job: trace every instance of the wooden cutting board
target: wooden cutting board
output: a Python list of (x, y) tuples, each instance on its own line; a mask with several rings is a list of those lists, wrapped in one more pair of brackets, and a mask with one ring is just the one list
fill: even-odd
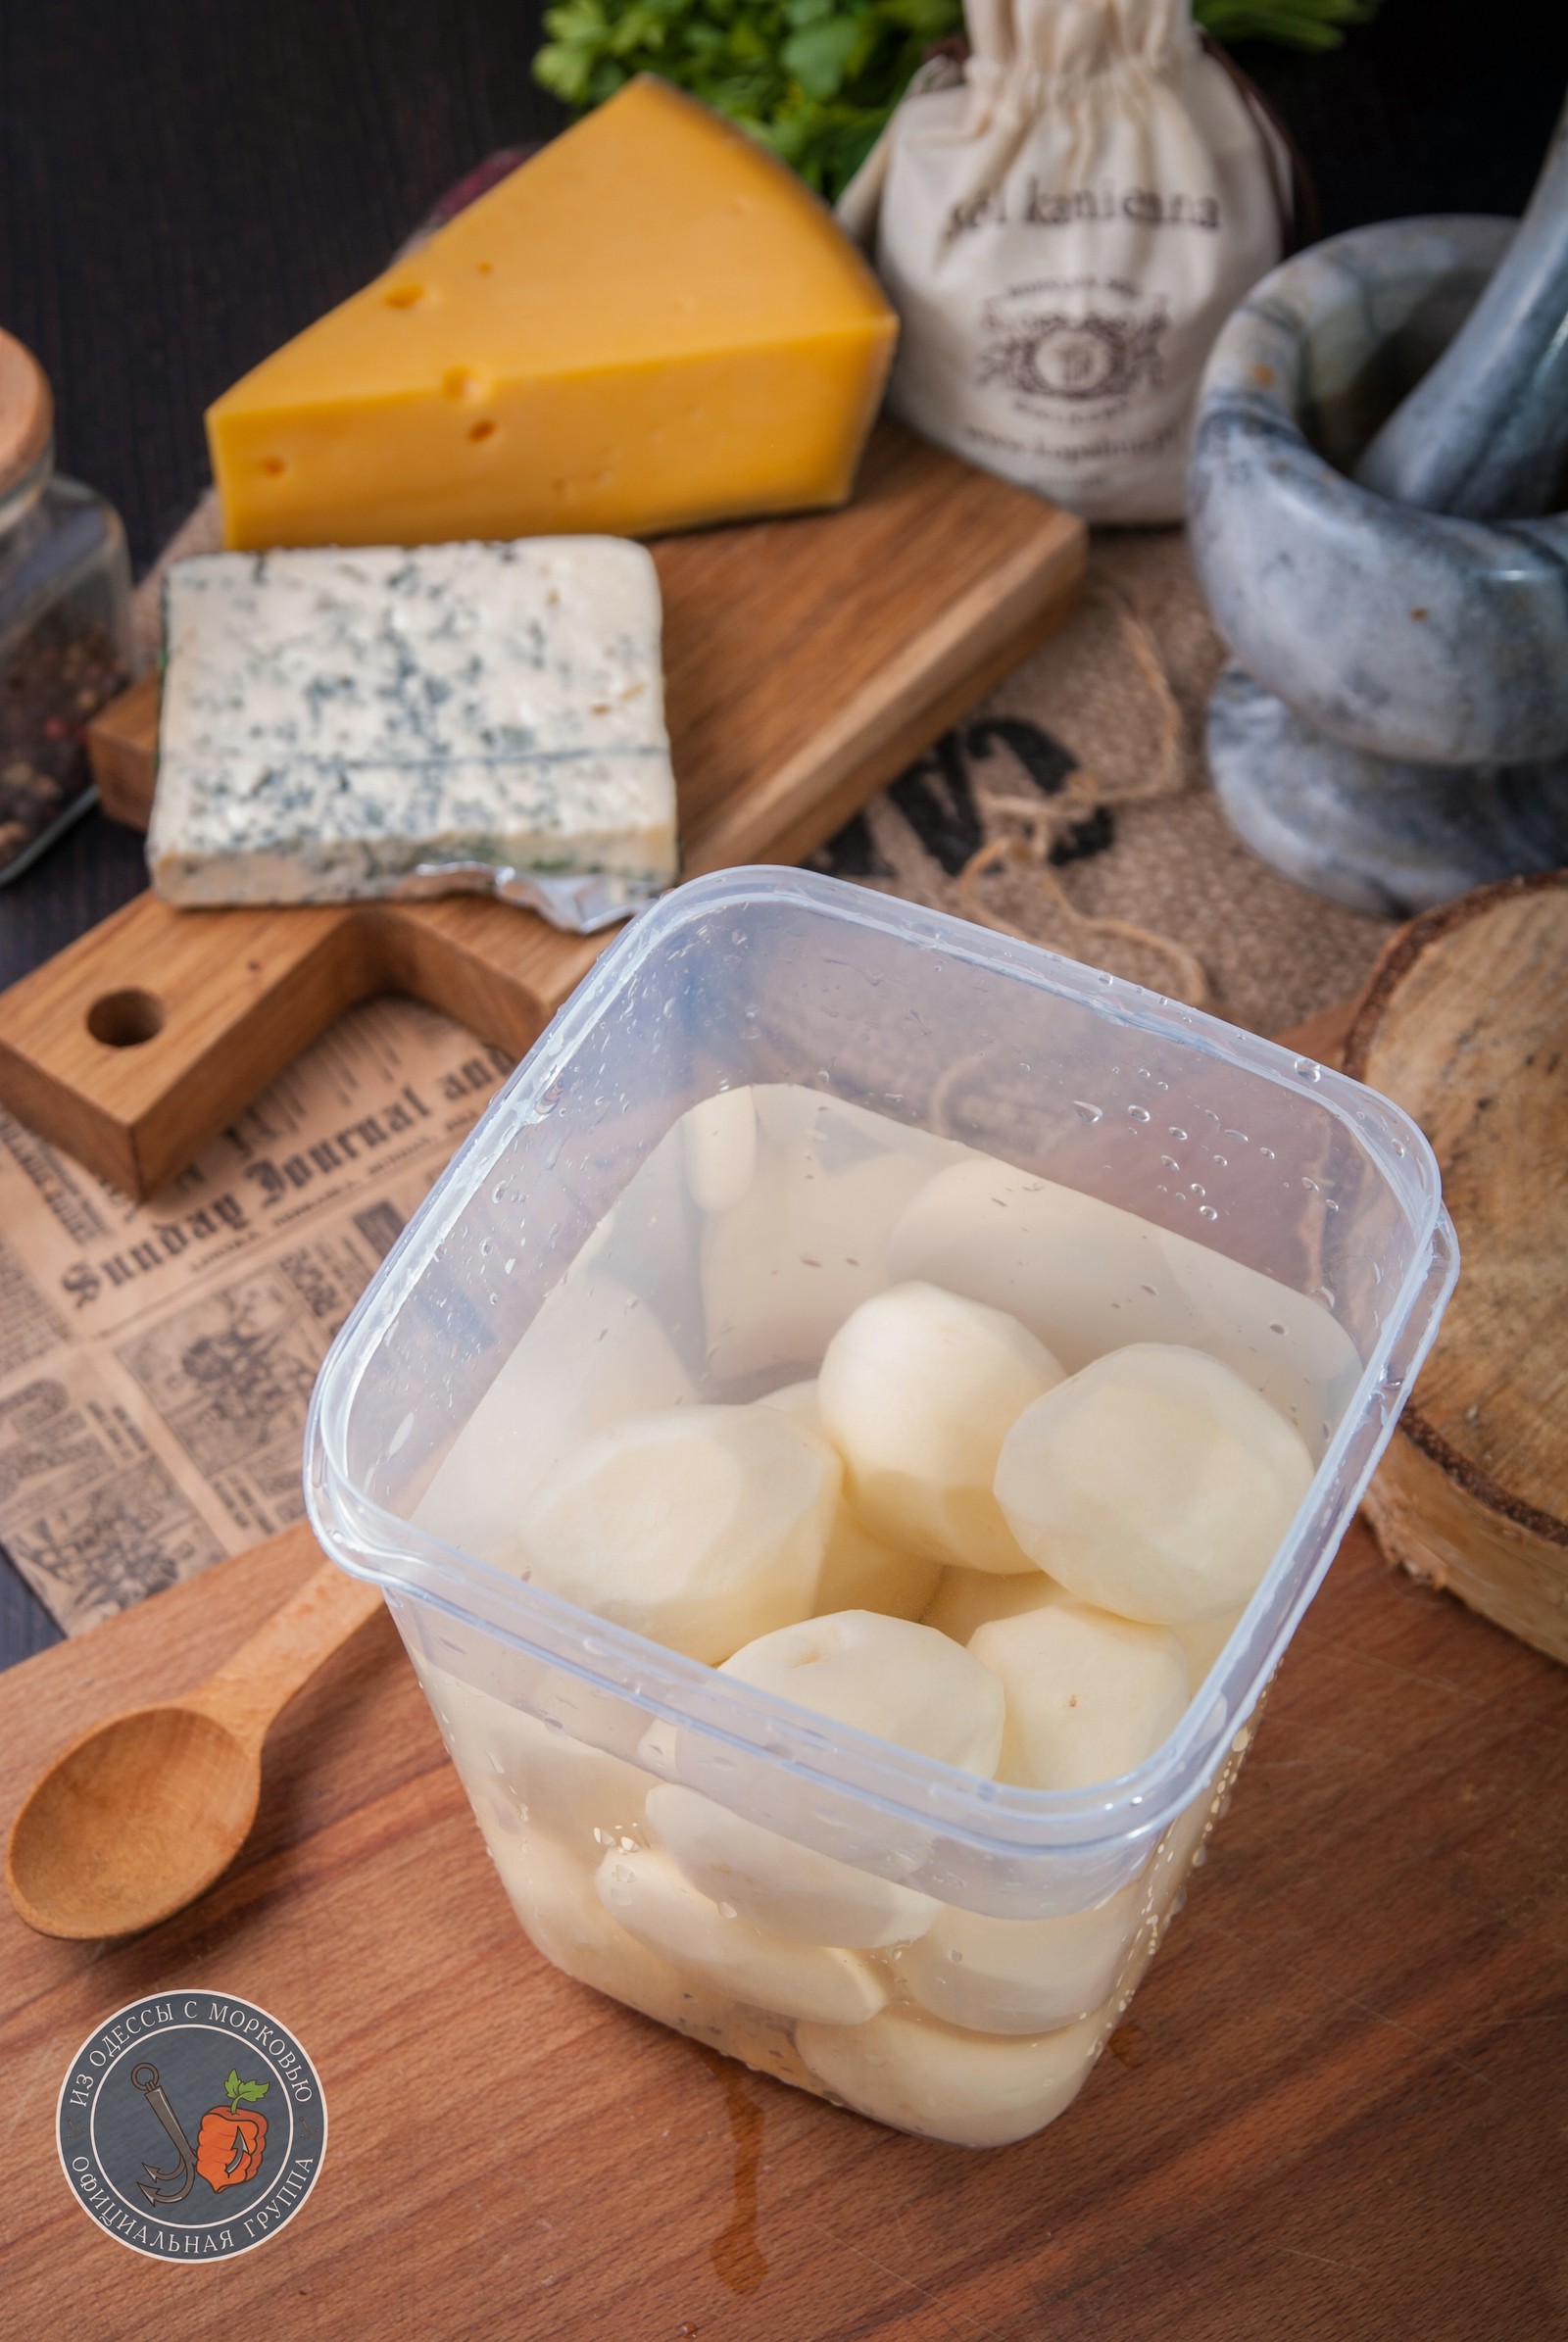
[[(191, 1913), (118, 1950), (32, 1937), (0, 1903), (0, 2073), (4, 2077), (3, 2315), (7, 2337), (206, 2342), (216, 2333), (547, 2342), (1323, 2342), (1323, 2337), (1518, 2342), (1562, 2332), (1568, 2104), (1568, 1677), (1432, 1589), (1387, 1570), (1362, 1531), (1353, 1532), (1281, 1668), (1258, 1738), (1185, 1911), (1077, 2105), (1035, 2141), (978, 2156), (895, 2135), (707, 2053), (557, 1975), (528, 1945), (513, 1918), (389, 1620), (379, 1616), (285, 1714), (270, 1741), (262, 1815), (236, 1869)], [(319, 2185), (277, 2241), (217, 2269), (139, 2259), (95, 2230), (72, 2198), (52, 2144), (55, 2102), (69, 2060), (95, 2023), (134, 1997), (189, 1987), (246, 1995), (299, 2033), (324, 2080), (331, 2128)], [(52, 1749), (111, 1707), (193, 1683), (287, 1594), (313, 1563), (309, 1537), (291, 1532), (0, 1678), (0, 1824)]]
[[(827, 837), (1038, 644), (1074, 605), (1086, 556), (1086, 532), (1078, 519), (884, 421), (872, 435), (853, 503), (841, 512), (710, 530), (654, 544), (664, 606), (666, 695), (686, 876), (748, 861), (793, 861)], [(516, 1055), (530, 1045), (609, 939), (565, 937), (529, 912), (480, 897), (290, 910), (173, 910), (147, 894), (0, 996), (0, 1103), (124, 1192), (140, 1197), (176, 1173), (333, 1017), (354, 1000), (384, 990), (412, 992)], [(95, 762), (111, 810), (144, 824), (150, 807), (157, 681), (142, 684), (95, 727)]]

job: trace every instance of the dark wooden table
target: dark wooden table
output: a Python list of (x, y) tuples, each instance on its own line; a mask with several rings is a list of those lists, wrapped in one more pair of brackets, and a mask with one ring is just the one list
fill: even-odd
[[(711, 2056), (557, 1975), (522, 1941), (389, 1620), (368, 1626), (278, 1721), (256, 1830), (232, 1872), (190, 1911), (126, 1945), (68, 1945), (31, 1937), (0, 1898), (0, 2057), (8, 2146), (0, 2321), (7, 2342), (307, 2338), (432, 2342), (1558, 2342), (1568, 2331), (1568, 1869), (1564, 1862), (1568, 1675), (1453, 1602), (1386, 1569), (1361, 1529), (1353, 1530), (1293, 1643), (1192, 1897), (1078, 2103), (1037, 2139), (979, 2156), (893, 2134)], [(297, 2031), (323, 2078), (331, 2129), (319, 2189), (280, 2239), (217, 2270), (161, 2268), (90, 2233), (51, 2149), (55, 2100), (74, 2047), (117, 2007), (177, 1989), (246, 1995)], [(234, 1558), (0, 1681), (0, 1820), (48, 1750), (118, 1701), (172, 1692), (217, 1662), (312, 1566), (308, 1540)]]
[[(563, 118), (528, 76), (539, 34), (539, 0), (255, 0), (242, 7), (190, 0), (51, 0), (46, 8), (0, 8), (0, 322), (35, 349), (55, 385), (61, 464), (107, 492), (125, 517), (137, 565), (146, 566), (204, 484), (203, 407), (263, 355), (373, 274), (431, 202), (484, 153), (550, 134)], [(1568, 11), (1532, 0), (1387, 0), (1379, 20), (1324, 58), (1251, 46), (1239, 53), (1293, 127), (1318, 181), (1326, 233), (1378, 217), (1443, 210), (1516, 212), (1526, 197), (1568, 75)], [(143, 883), (139, 840), (93, 815), (0, 899), (0, 985), (8, 983), (127, 899)], [(0, 1666), (53, 1640), (54, 1628), (8, 1565), (0, 1559)]]

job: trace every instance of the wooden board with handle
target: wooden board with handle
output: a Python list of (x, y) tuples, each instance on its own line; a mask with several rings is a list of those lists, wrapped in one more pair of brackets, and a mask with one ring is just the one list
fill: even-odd
[[(132, 2331), (193, 2342), (221, 2328), (336, 2338), (383, 2332), (452, 2342), (490, 2332), (563, 2342), (1026, 2342), (1096, 2333), (1126, 2342), (1318, 2342), (1327, 2334), (1464, 2342), (1561, 2330), (1561, 2206), (1568, 2197), (1568, 1899), (1559, 1822), (1568, 1794), (1568, 1677), (1433, 1590), (1388, 1570), (1355, 1531), (1285, 1659), (1229, 1814), (1153, 1968), (1077, 2105), (1035, 2141), (978, 2156), (890, 2133), (698, 2048), (559, 1976), (518, 1930), (389, 1620), (378, 1617), (308, 1686), (271, 1733), (260, 1820), (236, 1867), (187, 1914), (119, 1948), (36, 1938), (0, 1904), (0, 2065), (6, 2092), (5, 2332), (23, 2342), (69, 2322), (75, 2342), (120, 2342)], [(331, 2127), (319, 2185), (278, 2240), (218, 2269), (157, 2266), (96, 2233), (73, 2200), (53, 2146), (54, 2106), (70, 2058), (96, 2023), (129, 2000), (178, 1988), (246, 1995), (298, 2032), (323, 2077)], [(315, 1547), (296, 1530), (0, 1677), (0, 1827), (55, 1747), (120, 1702), (178, 1691), (219, 1662), (313, 1567)]]
[[(1086, 532), (1075, 518), (884, 421), (872, 436), (855, 500), (844, 512), (707, 531), (654, 545), (664, 604), (666, 693), (686, 875), (748, 861), (794, 861), (835, 830), (1068, 614), (1083, 573)], [(314, 1035), (354, 1000), (384, 989), (413, 993), (515, 1053), (528, 1047), (608, 940), (564, 937), (531, 914), (482, 897), (292, 910), (176, 911), (146, 895), (0, 996), (0, 1102), (123, 1191), (141, 1197), (177, 1172)], [(157, 686), (146, 682), (98, 721), (94, 748), (106, 803), (123, 818), (144, 821), (150, 805)]]
[(1348, 1041), (1347, 1069), (1406, 1107), (1434, 1144), (1460, 1247), (1461, 1281), (1366, 1502), (1385, 1551), (1559, 1659), (1568, 1662), (1568, 872), (1505, 881), (1425, 914), (1393, 939), (1371, 979)]

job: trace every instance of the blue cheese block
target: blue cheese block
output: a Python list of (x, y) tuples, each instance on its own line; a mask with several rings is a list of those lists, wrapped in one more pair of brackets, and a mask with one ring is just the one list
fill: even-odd
[(556, 883), (568, 897), (582, 874), (604, 874), (588, 891), (626, 906), (671, 884), (677, 876), (674, 787), (662, 707), (660, 594), (653, 561), (641, 546), (616, 538), (573, 537), (416, 548), (313, 549), (194, 557), (173, 566), (166, 584), (166, 655), (157, 789), (146, 848), (153, 886), (166, 901), (189, 905), (318, 903), (494, 883), (530, 901)]

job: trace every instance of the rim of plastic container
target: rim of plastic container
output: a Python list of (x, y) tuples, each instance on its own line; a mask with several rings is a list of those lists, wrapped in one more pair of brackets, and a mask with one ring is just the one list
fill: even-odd
[[(752, 865), (689, 881), (638, 915), (606, 950), (489, 1105), (408, 1224), (335, 1340), (318, 1378), (307, 1426), (305, 1490), (310, 1519), (323, 1547), (343, 1569), (513, 1645), (567, 1676), (746, 1754), (783, 1762), (804, 1776), (993, 1856), (1020, 1858), (1152, 1838), (1191, 1802), (1236, 1743), (1331, 1562), (1433, 1339), (1458, 1271), (1457, 1246), (1442, 1199), (1439, 1167), (1424, 1135), (1398, 1106), (1337, 1071), (1148, 989), (938, 911), (796, 868)], [(436, 1253), (519, 1124), (540, 1119), (539, 1105), (611, 1003), (671, 934), (694, 921), (761, 903), (790, 902), (823, 918), (928, 945), (949, 957), (1092, 1007), (1119, 1025), (1167, 1036), (1280, 1087), (1301, 1086), (1370, 1152), (1407, 1212), (1413, 1238), (1411, 1265), (1294, 1521), (1221, 1655), (1177, 1728), (1139, 1768), (1091, 1789), (1050, 1792), (985, 1780), (817, 1716), (602, 1618), (450, 1544), (387, 1509), (354, 1486), (346, 1464), (349, 1420), (365, 1370), (396, 1321), (413, 1270)]]

